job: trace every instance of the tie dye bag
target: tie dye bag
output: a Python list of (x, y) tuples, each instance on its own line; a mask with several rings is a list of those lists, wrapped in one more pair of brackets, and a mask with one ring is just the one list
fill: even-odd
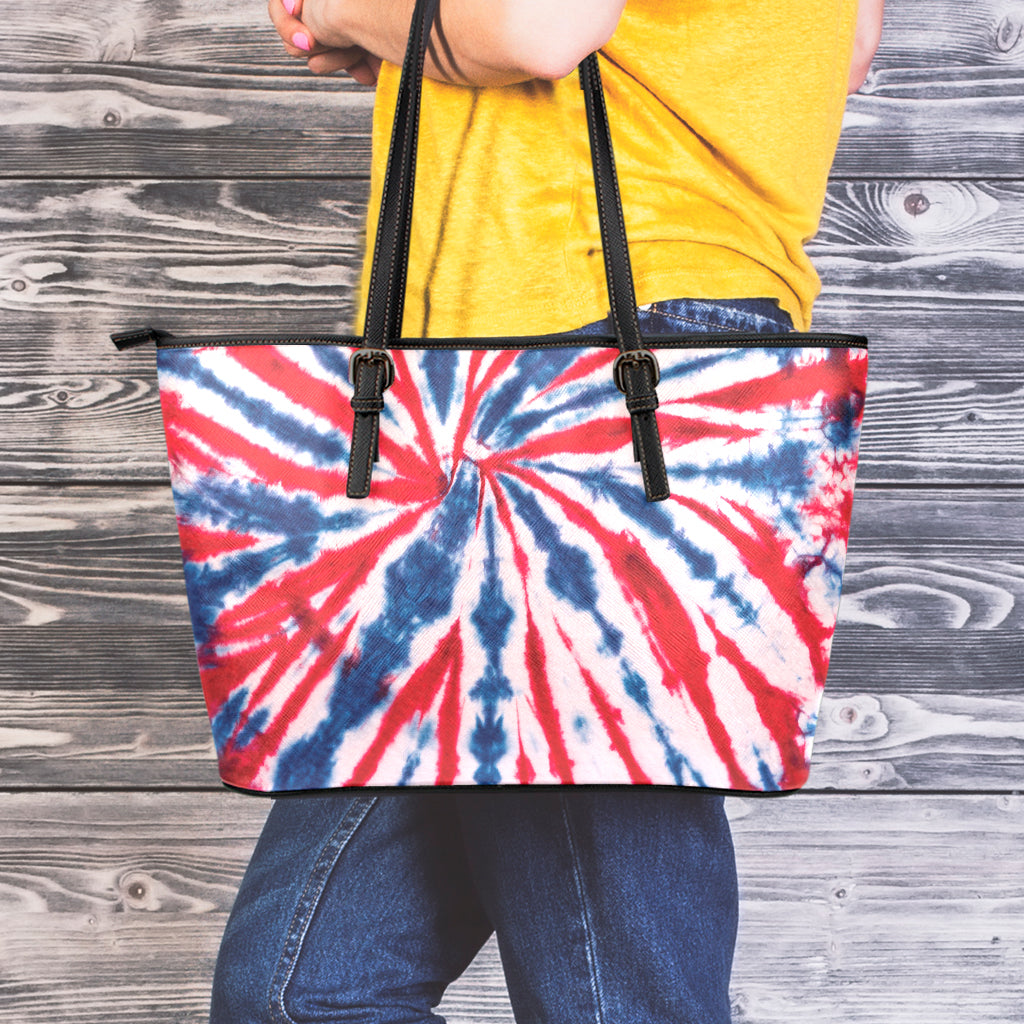
[(664, 784), (746, 790), (792, 789), (804, 784), (837, 612), (850, 517), (867, 360), (865, 339), (838, 334), (640, 336), (597, 61), (582, 64), (615, 335), (420, 340), (400, 338), (423, 51), (437, 0), (420, 0), (403, 72), (364, 336), (178, 338), (150, 329), (115, 336), (118, 347), (156, 341), (161, 400), (199, 669), (224, 782), (250, 790), (279, 791), (374, 785), (571, 784)]

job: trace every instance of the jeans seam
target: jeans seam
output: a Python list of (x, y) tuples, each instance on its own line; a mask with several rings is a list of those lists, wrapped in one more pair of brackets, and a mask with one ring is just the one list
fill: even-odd
[(565, 794), (560, 794), (560, 801), (563, 820), (565, 825), (574, 881), (580, 908), (580, 919), (583, 927), (585, 952), (595, 1010), (595, 1024), (604, 1024), (606, 1018), (603, 1010), (601, 988), (596, 951), (594, 947), (594, 931), (588, 914), (578, 852), (578, 848), (569, 814)]
[(284, 1005), (286, 991), (295, 971), (307, 932), (331, 873), (350, 839), (378, 800), (374, 795), (364, 804), (354, 803), (324, 845), (311, 872), (287, 930), (280, 957), (272, 978), (268, 994), (268, 1007), (271, 1019), (286, 1024), (296, 1024)]
[[(706, 329), (710, 326), (714, 332), (733, 333), (747, 333), (750, 328), (723, 325), (717, 323), (709, 324), (707, 320), (696, 317), (691, 317), (672, 312), (659, 309), (657, 303), (651, 305), (648, 311), (655, 316), (670, 320), (702, 327)], [(766, 317), (751, 313), (743, 313), (743, 316), (752, 321), (756, 320), (780, 328), (779, 333), (784, 333), (789, 330), (780, 322), (773, 321)], [(760, 324), (753, 329), (760, 330)]]

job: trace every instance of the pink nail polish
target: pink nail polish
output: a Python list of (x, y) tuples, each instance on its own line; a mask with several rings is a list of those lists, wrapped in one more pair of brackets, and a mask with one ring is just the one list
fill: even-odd
[(296, 7), (296, 0), (282, 0), (283, 5), (289, 15), (294, 15)]
[(297, 32), (292, 37), (292, 43), (298, 48), (305, 51), (311, 50), (312, 44), (309, 36), (303, 32)]

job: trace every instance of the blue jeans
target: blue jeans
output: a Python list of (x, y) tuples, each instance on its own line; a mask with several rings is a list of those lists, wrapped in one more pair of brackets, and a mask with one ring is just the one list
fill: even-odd
[[(551, 789), (338, 791), (281, 798), (274, 803), (236, 899), (225, 933), (215, 974), (211, 1016), (212, 1023), (419, 1024), (441, 1020), (432, 1010), (492, 933), (496, 935), (517, 1024), (726, 1024), (730, 1019), (728, 988), (736, 931), (738, 896), (732, 843), (721, 796), (691, 789), (581, 788)], [(766, 300), (713, 303), (678, 299), (641, 310), (641, 326), (654, 334), (708, 330), (779, 332), (790, 330), (787, 316)]]

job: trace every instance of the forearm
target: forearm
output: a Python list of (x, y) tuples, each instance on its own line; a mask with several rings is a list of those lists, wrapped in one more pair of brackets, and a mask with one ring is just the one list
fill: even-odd
[(855, 92), (863, 85), (880, 42), (882, 31), (884, 8), (884, 0), (859, 0), (858, 5), (856, 29), (848, 90), (851, 94)]
[[(571, 72), (579, 60), (608, 41), (616, 26), (626, 0), (442, 0), (426, 69), (428, 77), (474, 85), (503, 85), (535, 78), (557, 79)], [(387, 61), (401, 63), (406, 46), (414, 0), (303, 0), (301, 18), (319, 44), (331, 47), (357, 46)]]

